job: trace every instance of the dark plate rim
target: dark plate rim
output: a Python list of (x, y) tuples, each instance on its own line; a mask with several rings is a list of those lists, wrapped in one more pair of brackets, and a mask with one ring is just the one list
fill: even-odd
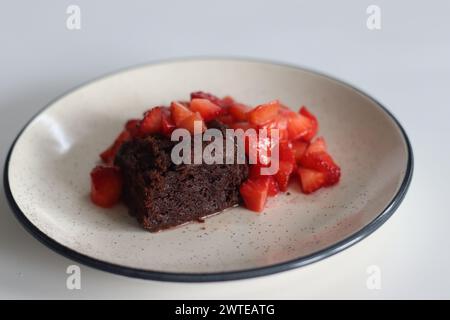
[[(381, 103), (361, 90), (335, 77), (307, 68), (287, 63), (268, 60), (244, 57), (188, 57), (162, 60), (137, 65), (108, 73), (86, 82), (69, 90), (50, 102), (30, 119), (20, 131), (14, 140), (8, 152), (4, 167), (4, 188), (9, 205), (16, 217), (26, 230), (46, 246), (67, 258), (91, 267), (123, 276), (152, 280), (182, 282), (199, 282), (222, 281), (244, 279), (268, 275), (301, 267), (333, 255), (353, 245), (371, 234), (390, 218), (405, 197), (413, 175), (414, 160), (411, 144), (405, 131), (394, 115)], [(335, 244), (309, 255), (288, 261), (263, 267), (242, 270), (212, 273), (181, 273), (154, 271), (134, 268), (106, 262), (77, 252), (57, 242), (42, 232), (32, 223), (28, 220), (17, 204), (11, 192), (9, 181), (9, 170), (10, 158), (16, 143), (25, 130), (34, 119), (57, 101), (69, 93), (103, 78), (119, 73), (147, 66), (179, 62), (194, 61), (211, 60), (238, 61), (271, 64), (297, 69), (312, 73), (340, 83), (354, 90), (365, 97), (371, 100), (392, 119), (399, 129), (404, 139), (408, 154), (407, 164), (405, 174), (399, 189), (389, 204), (381, 211), (377, 217), (360, 230)]]

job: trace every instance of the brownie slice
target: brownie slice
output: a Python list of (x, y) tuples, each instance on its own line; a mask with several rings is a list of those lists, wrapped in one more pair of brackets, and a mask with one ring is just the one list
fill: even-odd
[[(115, 164), (121, 168), (124, 182), (124, 200), (129, 209), (130, 214), (136, 217), (143, 227), (153, 232), (196, 220), (241, 203), (239, 188), (248, 176), (248, 164), (174, 164), (171, 159), (171, 150), (177, 142), (172, 141), (167, 137), (160, 135), (152, 135), (144, 138), (137, 138), (123, 144), (115, 159)], [(215, 122), (208, 124), (208, 128), (215, 127), (224, 130), (222, 125)], [(203, 148), (208, 144), (203, 143)]]

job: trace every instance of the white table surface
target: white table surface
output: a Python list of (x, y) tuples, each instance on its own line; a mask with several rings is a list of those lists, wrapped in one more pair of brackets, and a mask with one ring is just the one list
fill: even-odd
[[(448, 207), (450, 176), (449, 126), (450, 108), (450, 2), (445, 0), (420, 2), (376, 0), (331, 1), (221, 1), (130, 1), (47, 0), (43, 1), (2, 1), (0, 7), (0, 156), (3, 163), (11, 142), (30, 117), (55, 97), (75, 86), (97, 76), (129, 66), (169, 58), (192, 56), (244, 56), (268, 59), (301, 65), (331, 74), (359, 87), (385, 104), (398, 118), (409, 135), (415, 154), (415, 168), (413, 180), (406, 198), (395, 214), (379, 229), (363, 241), (336, 255), (303, 268), (266, 277), (230, 282), (194, 284), (171, 283), (131, 279), (81, 266), (81, 290), (67, 290), (66, 285), (66, 267), (74, 262), (55, 253), (37, 241), (20, 226), (7, 205), (2, 186), (0, 197), (0, 298), (146, 298), (150, 299), (181, 298), (204, 299), (289, 298), (450, 298), (450, 211)], [(71, 3), (81, 7), (81, 30), (69, 31), (66, 27), (66, 9)], [(381, 7), (381, 30), (371, 31), (366, 28), (366, 9), (371, 3)], [(366, 285), (369, 265), (378, 265), (381, 271), (381, 290), (369, 290)]]

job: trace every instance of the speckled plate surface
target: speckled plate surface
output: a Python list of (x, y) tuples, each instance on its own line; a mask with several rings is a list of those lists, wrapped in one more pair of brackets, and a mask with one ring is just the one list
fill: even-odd
[[(188, 59), (143, 66), (123, 71), (86, 84), (54, 101), (31, 120), (15, 140), (7, 159), (4, 178), (5, 189), (12, 208), (18, 218), (33, 235), (57, 252), (93, 267), (124, 275), (152, 279), (182, 281), (208, 281), (237, 279), (263, 275), (286, 270), (313, 262), (343, 250), (377, 229), (393, 212), (401, 202), (412, 175), (412, 152), (406, 134), (392, 115), (376, 101), (352, 87), (329, 77), (297, 67), (258, 61), (219, 59)], [(318, 116), (321, 125), (320, 134), (326, 137), (330, 151), (342, 168), (342, 179), (338, 186), (321, 190), (310, 196), (302, 195), (294, 184), (289, 193), (270, 200), (267, 208), (260, 216), (242, 208), (234, 208), (207, 219), (205, 223), (195, 223), (155, 234), (143, 231), (122, 205), (106, 210), (94, 206), (89, 199), (89, 172), (96, 162), (99, 153), (121, 129), (125, 120), (139, 116), (152, 105), (166, 104), (175, 99), (185, 99), (191, 91), (202, 89), (220, 95), (229, 94), (246, 103), (255, 104), (278, 98), (296, 110), (304, 103)]]

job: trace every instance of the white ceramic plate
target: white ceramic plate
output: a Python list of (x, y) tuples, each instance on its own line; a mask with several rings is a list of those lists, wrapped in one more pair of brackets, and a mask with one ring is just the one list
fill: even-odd
[[(190, 59), (142, 66), (110, 75), (82, 86), (51, 103), (28, 123), (14, 143), (7, 158), (4, 179), (6, 192), (12, 208), (18, 218), (31, 233), (54, 250), (77, 261), (104, 270), (129, 276), (153, 279), (180, 281), (207, 281), (237, 279), (263, 275), (298, 267), (322, 259), (346, 248), (373, 232), (393, 213), (403, 198), (412, 175), (413, 159), (407, 136), (395, 118), (376, 101), (354, 88), (332, 78), (297, 67), (258, 61), (227, 59)], [(144, 231), (122, 205), (107, 210), (96, 207), (89, 200), (89, 172), (96, 162), (99, 153), (121, 129), (126, 118), (138, 117), (149, 107), (188, 97), (189, 92), (202, 89), (219, 95), (230, 94), (238, 100), (253, 105), (278, 98), (293, 109), (305, 104), (319, 117), (321, 134), (326, 138), (330, 151), (342, 168), (342, 178), (340, 184), (305, 197), (293, 186), (290, 195), (284, 194), (270, 201), (264, 213), (258, 215), (242, 208), (235, 208), (207, 219), (205, 224), (196, 223), (155, 234)]]

